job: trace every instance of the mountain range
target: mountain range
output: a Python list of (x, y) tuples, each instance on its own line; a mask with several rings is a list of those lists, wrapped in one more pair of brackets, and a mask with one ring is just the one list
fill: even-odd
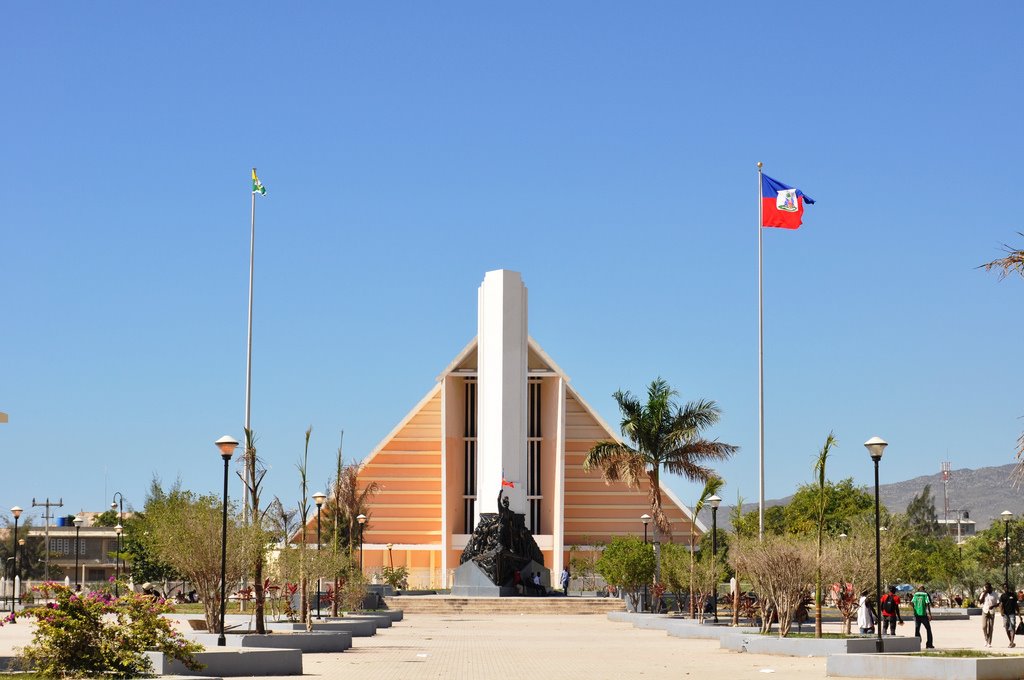
[[(976, 524), (976, 531), (987, 529), (1007, 509), (1017, 516), (1024, 515), (1024, 490), (1018, 486), (1017, 478), (1014, 474), (1016, 463), (976, 469), (965, 468), (951, 471), (946, 490), (948, 501), (948, 515), (945, 514), (945, 506), (942, 473), (920, 476), (904, 481), (880, 485), (879, 494), (881, 504), (892, 513), (904, 513), (908, 504), (930, 484), (938, 519), (955, 519), (959, 509)], [(730, 514), (733, 507), (722, 504), (718, 512), (719, 529), (731, 530)], [(707, 527), (711, 527), (711, 512), (709, 507), (704, 507), (698, 517)], [(788, 504), (792, 496), (779, 499), (765, 500), (766, 507)], [(743, 508), (744, 512), (757, 509), (757, 503), (744, 503)]]

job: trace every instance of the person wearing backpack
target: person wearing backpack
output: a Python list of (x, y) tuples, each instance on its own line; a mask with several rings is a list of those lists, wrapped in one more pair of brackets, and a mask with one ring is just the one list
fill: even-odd
[(901, 600), (896, 593), (896, 586), (889, 585), (889, 592), (883, 595), (881, 599), (882, 627), (882, 633), (887, 634), (896, 635), (896, 624), (903, 625), (903, 622), (899, 608)]

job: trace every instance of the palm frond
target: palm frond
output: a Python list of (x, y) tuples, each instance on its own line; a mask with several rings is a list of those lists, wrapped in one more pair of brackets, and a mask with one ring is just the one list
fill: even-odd
[[(1002, 280), (1014, 272), (1024, 276), (1024, 250), (1014, 248), (1004, 243), (1001, 248), (1007, 253), (1006, 257), (997, 259), (979, 266), (987, 271), (995, 270), (999, 271), (999, 279)], [(1024, 232), (1018, 232), (1019, 235), (1024, 236)]]

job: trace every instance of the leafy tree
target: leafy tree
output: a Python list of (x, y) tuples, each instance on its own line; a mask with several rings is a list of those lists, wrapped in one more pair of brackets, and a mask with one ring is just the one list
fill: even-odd
[(931, 493), (930, 484), (926, 484), (921, 493), (913, 497), (906, 509), (907, 521), (912, 532), (919, 536), (935, 537), (938, 533), (938, 519), (935, 506), (935, 500)]
[(639, 594), (645, 585), (650, 583), (654, 575), (655, 561), (652, 547), (633, 535), (623, 537), (615, 537), (604, 550), (596, 565), (597, 571), (607, 583), (624, 591), (636, 609), (639, 599)]
[(660, 480), (662, 467), (669, 473), (682, 475), (691, 481), (705, 482), (714, 476), (714, 471), (702, 463), (728, 459), (738, 450), (737, 446), (703, 438), (702, 432), (717, 423), (721, 413), (714, 401), (700, 400), (679, 407), (673, 399), (679, 394), (659, 377), (649, 385), (645, 404), (628, 392), (618, 391), (613, 395), (622, 413), (620, 428), (626, 443), (600, 441), (591, 448), (584, 460), (584, 470), (600, 469), (607, 482), (622, 480), (637, 489), (642, 479), (649, 481), (649, 502), (656, 530), (671, 537), (669, 522), (663, 510)]
[(668, 590), (674, 594), (678, 612), (682, 612), (682, 604), (685, 594), (691, 589), (690, 570), (690, 561), (691, 553), (684, 545), (676, 543), (666, 543), (661, 545), (661, 576), (662, 582)]
[[(37, 580), (44, 578), (46, 549), (45, 540), (42, 536), (29, 536), (29, 531), (35, 528), (32, 517), (23, 516), (19, 521), (18, 534), (17, 574), (23, 583), (29, 580)], [(13, 522), (8, 516), (2, 519), (5, 526), (5, 539), (0, 541), (0, 559), (2, 566), (0, 572), (4, 577), (12, 578), (13, 561)], [(55, 565), (51, 565), (50, 572), (51, 579), (62, 578), (64, 574), (63, 570)]]
[(803, 537), (777, 536), (766, 534), (763, 540), (743, 539), (734, 546), (730, 555), (734, 569), (749, 576), (761, 600), (762, 632), (770, 631), (773, 612), (778, 617), (780, 638), (787, 635), (795, 614), (809, 599), (807, 588), (814, 579), (817, 561), (815, 557), (815, 547), (812, 539)]
[[(176, 485), (165, 492), (156, 482), (146, 500), (145, 513), (149, 533), (147, 537), (148, 547), (157, 560), (165, 562), (186, 577), (198, 593), (204, 606), (208, 630), (219, 633), (219, 614), (221, 599), (222, 500), (217, 494), (201, 495), (181, 489)], [(239, 522), (229, 506), (227, 532), (227, 583), (236, 583), (244, 576), (255, 552), (264, 550), (263, 537), (253, 532)]]
[(119, 518), (119, 514), (117, 508), (111, 508), (96, 516), (92, 522), (92, 526), (103, 527), (114, 527), (118, 524)]

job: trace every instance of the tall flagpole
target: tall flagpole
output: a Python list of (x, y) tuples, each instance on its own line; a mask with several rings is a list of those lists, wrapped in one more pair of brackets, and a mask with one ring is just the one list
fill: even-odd
[(763, 207), (762, 162), (758, 162), (758, 249), (758, 370), (759, 374), (758, 391), (759, 431), (759, 503), (758, 507), (759, 525), (759, 540), (763, 540), (764, 533), (764, 388), (763, 351)]
[[(251, 431), (251, 374), (252, 340), (253, 294), (254, 247), (255, 233), (255, 214), (256, 192), (254, 187), (251, 198), (251, 227), (249, 280), (248, 299), (248, 318), (245, 401), (244, 427), (246, 432)], [(247, 481), (250, 477), (248, 456), (244, 457), (246, 469), (243, 474), (243, 521), (248, 524), (249, 492)], [(253, 178), (257, 170), (253, 168)], [(246, 438), (246, 447), (250, 444)]]

